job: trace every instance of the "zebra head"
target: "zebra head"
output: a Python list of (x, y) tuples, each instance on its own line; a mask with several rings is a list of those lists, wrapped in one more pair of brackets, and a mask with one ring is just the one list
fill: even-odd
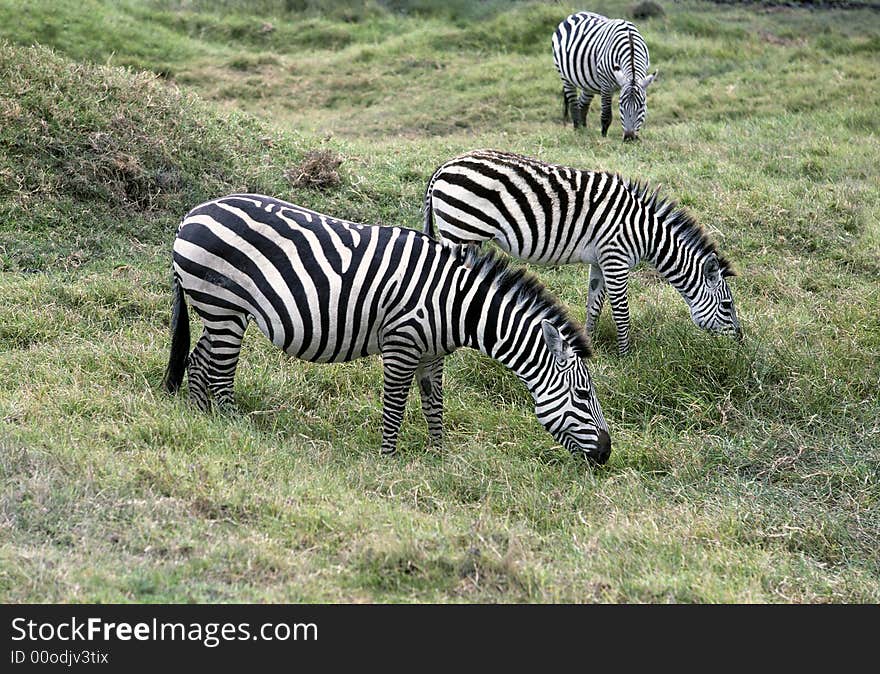
[(638, 132), (645, 120), (647, 108), (646, 90), (656, 77), (657, 72), (638, 79), (631, 78), (620, 70), (615, 70), (614, 75), (620, 88), (619, 103), (619, 111), (621, 123), (623, 127), (624, 141), (636, 140)]
[(742, 340), (742, 330), (735, 310), (733, 297), (729, 286), (725, 279), (735, 273), (725, 265), (722, 267), (715, 252), (711, 252), (697, 263), (698, 276), (695, 295), (689, 304), (692, 320), (698, 327), (710, 331), (735, 336), (738, 340)]
[(610, 435), (587, 368), (583, 360), (575, 352), (557, 328), (549, 320), (542, 320), (543, 340), (550, 354), (549, 372), (545, 371), (541, 384), (534, 390), (535, 412), (540, 422), (556, 440), (574, 455), (580, 454), (587, 459), (600, 465), (606, 463), (611, 451)]

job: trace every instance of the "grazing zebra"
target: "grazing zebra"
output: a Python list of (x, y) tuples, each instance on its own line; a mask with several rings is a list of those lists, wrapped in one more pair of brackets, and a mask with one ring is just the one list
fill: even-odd
[[(601, 94), (601, 109), (602, 137), (606, 136), (612, 117), (612, 94), (619, 89), (619, 112), (625, 141), (635, 140), (646, 116), (646, 88), (656, 79), (657, 73), (648, 75), (649, 57), (647, 46), (636, 28), (631, 22), (620, 19), (611, 20), (601, 15), (589, 12), (579, 12), (568, 17), (559, 24), (552, 38), (554, 63), (563, 83), (563, 117), (567, 120), (570, 109), (574, 128), (585, 124), (586, 115), (594, 95)], [(579, 98), (577, 92), (579, 87), (581, 91)]]
[[(417, 377), (431, 442), (442, 442), (442, 358), (459, 347), (475, 348), (514, 370), (533, 396), (537, 418), (558, 442), (574, 453), (604, 464), (610, 453), (610, 436), (583, 357), (590, 355), (586, 336), (534, 276), (509, 268), (505, 258), (480, 254), (477, 248), (438, 242), (412, 229), (354, 224), (263, 195), (235, 194), (201, 204), (188, 213), (180, 224), (173, 247), (174, 271), (171, 354), (163, 385), (169, 393), (177, 392), (187, 371), (190, 397), (203, 409), (210, 409), (212, 396), (219, 408), (232, 409), (233, 380), (246, 327), (251, 319), (274, 344), (290, 355), (312, 362), (343, 362), (373, 354), (382, 355), (384, 380), (382, 453), (395, 453), (398, 434), (411, 381)], [(186, 297), (203, 322), (203, 333), (191, 353)]]
[(658, 199), (658, 189), (651, 195), (646, 184), (632, 183), (613, 173), (585, 171), (549, 164), (528, 157), (492, 150), (478, 150), (448, 161), (435, 171), (426, 189), (424, 231), (431, 235), (435, 218), (440, 235), (460, 244), (494, 239), (501, 249), (526, 261), (544, 264), (590, 263), (590, 287), (587, 308), (587, 333), (593, 333), (607, 290), (617, 331), (618, 350), (622, 356), (630, 349), (627, 274), (640, 260), (649, 260), (687, 302), (695, 325), (711, 331), (742, 335), (730, 289), (724, 278), (735, 274), (729, 262), (718, 253), (715, 245), (688, 213), (669, 200)]

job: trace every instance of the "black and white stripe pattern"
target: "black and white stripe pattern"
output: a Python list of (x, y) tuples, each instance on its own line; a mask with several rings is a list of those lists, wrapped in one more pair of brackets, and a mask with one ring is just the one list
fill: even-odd
[[(233, 381), (245, 330), (250, 319), (277, 346), (292, 356), (314, 362), (339, 362), (381, 353), (384, 378), (382, 452), (394, 453), (405, 403), (413, 378), (417, 378), (432, 442), (442, 442), (442, 357), (463, 346), (478, 349), (512, 369), (531, 391), (539, 420), (566, 449), (603, 463), (611, 452), (608, 430), (583, 357), (589, 354), (585, 335), (533, 276), (507, 266), (507, 260), (446, 242), (441, 243), (414, 230), (349, 223), (262, 195), (240, 194), (217, 199), (194, 208), (182, 221), (173, 246), (174, 292), (171, 353), (164, 388), (175, 393), (188, 371), (190, 396), (202, 409), (210, 408), (211, 396), (220, 408), (231, 408)], [(187, 299), (204, 324), (203, 334), (190, 354)]]
[(610, 173), (582, 171), (500, 151), (478, 150), (449, 161), (435, 171), (426, 189), (424, 232), (433, 233), (434, 221), (441, 237), (460, 243), (494, 240), (502, 250), (529, 262), (544, 264), (590, 263), (590, 286), (587, 314), (587, 333), (594, 329), (607, 292), (616, 326), (619, 352), (625, 354), (630, 348), (627, 285), (628, 271), (641, 260), (649, 261), (676, 288), (690, 308), (692, 319), (699, 327), (712, 331), (741, 334), (730, 289), (724, 277), (735, 274), (727, 261), (718, 254), (716, 247), (688, 213), (639, 184)]
[(612, 94), (619, 89), (619, 110), (625, 140), (634, 140), (646, 118), (646, 90), (657, 74), (647, 74), (650, 63), (648, 49), (642, 37), (631, 22), (620, 19), (611, 20), (601, 15), (589, 12), (579, 12), (568, 17), (559, 24), (552, 39), (554, 63), (562, 80), (564, 105), (563, 116), (567, 119), (570, 110), (575, 129), (584, 124), (586, 115), (593, 97), (597, 94), (601, 95), (602, 110), (601, 115), (602, 135), (606, 136), (612, 117)]

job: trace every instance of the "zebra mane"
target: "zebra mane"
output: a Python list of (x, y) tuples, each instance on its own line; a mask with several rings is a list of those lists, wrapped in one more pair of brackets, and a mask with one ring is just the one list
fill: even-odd
[(701, 253), (708, 254), (713, 253), (717, 258), (723, 276), (736, 276), (737, 273), (732, 263), (721, 254), (716, 243), (701, 224), (697, 223), (692, 214), (682, 207), (674, 200), (669, 198), (659, 197), (660, 184), (656, 187), (652, 194), (649, 182), (631, 181), (618, 175), (626, 189), (665, 225), (678, 233), (684, 243), (694, 248)]
[(631, 82), (634, 86), (636, 80), (635, 73), (634, 51), (635, 51), (633, 34), (634, 26), (630, 25), (628, 28), (628, 39), (630, 51), (630, 72)]
[(584, 358), (592, 357), (592, 353), (587, 336), (581, 324), (569, 316), (567, 309), (546, 288), (536, 275), (521, 267), (511, 267), (509, 256), (501, 255), (491, 249), (482, 252), (476, 245), (459, 246), (462, 264), (484, 278), (491, 278), (505, 295), (511, 293), (518, 304), (528, 304), (536, 307), (544, 319), (548, 320), (559, 329), (577, 356)]

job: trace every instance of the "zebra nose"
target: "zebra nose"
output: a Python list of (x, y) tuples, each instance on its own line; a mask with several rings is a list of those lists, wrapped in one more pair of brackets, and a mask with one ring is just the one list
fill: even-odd
[(624, 131), (623, 140), (626, 142), (637, 140), (637, 136), (635, 132), (633, 131)]
[(594, 453), (590, 454), (590, 458), (596, 465), (602, 465), (606, 463), (611, 453), (611, 440), (608, 432), (601, 428), (598, 433), (598, 446)]

